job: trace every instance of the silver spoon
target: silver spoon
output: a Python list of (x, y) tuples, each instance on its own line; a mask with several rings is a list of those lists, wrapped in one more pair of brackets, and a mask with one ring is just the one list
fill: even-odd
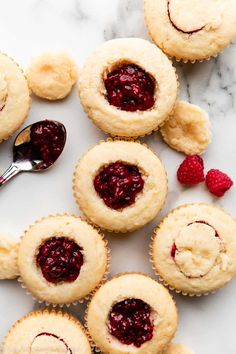
[(23, 129), (17, 136), (14, 142), (13, 149), (13, 162), (11, 165), (0, 178), (0, 187), (21, 172), (40, 172), (45, 170), (52, 166), (61, 154), (64, 148), (66, 140), (66, 131), (65, 127), (62, 123), (52, 120), (43, 120), (30, 125)]

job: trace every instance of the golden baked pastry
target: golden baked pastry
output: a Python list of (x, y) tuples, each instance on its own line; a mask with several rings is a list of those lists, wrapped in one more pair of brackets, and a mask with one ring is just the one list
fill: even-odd
[(209, 117), (206, 111), (197, 106), (184, 101), (177, 101), (175, 108), (169, 118), (161, 128), (160, 131), (162, 135), (165, 142), (172, 148), (178, 151), (183, 152), (188, 155), (199, 155), (203, 153), (207, 148), (211, 141), (211, 127)]
[(5, 279), (16, 279), (19, 274), (19, 272), (17, 262), (17, 258), (18, 246), (17, 242), (14, 242), (11, 237), (7, 235), (1, 234), (0, 237), (0, 279), (4, 280)]
[(227, 284), (236, 275), (236, 261), (235, 257), (236, 247), (236, 221), (221, 209), (212, 205), (204, 204), (190, 204), (176, 208), (166, 216), (156, 229), (151, 247), (152, 261), (155, 269), (166, 285), (185, 295), (201, 295), (210, 293), (215, 291)]
[(150, 34), (154, 42), (168, 55), (174, 57), (178, 60), (189, 61), (199, 61), (204, 60), (216, 55), (229, 45), (236, 35), (236, 5), (234, 0), (157, 0), (145, 0), (145, 19)]
[(73, 185), (75, 199), (81, 209), (88, 219), (93, 223), (105, 229), (117, 232), (125, 232), (134, 230), (143, 226), (149, 222), (155, 217), (162, 207), (165, 201), (167, 193), (167, 178), (165, 170), (162, 163), (156, 154), (147, 147), (137, 142), (117, 140), (108, 140), (97, 145), (92, 148), (82, 157), (78, 163), (74, 174)]
[(0, 117), (0, 142), (9, 138), (24, 122), (28, 114), (30, 106), (30, 95), (28, 86), (27, 81), (22, 70), (16, 62), (5, 54), (0, 53)]
[(90, 225), (78, 217), (67, 215), (57, 215), (45, 218), (31, 225), (28, 230), (24, 233), (19, 246), (18, 259), (18, 263), (21, 280), (25, 286), (37, 300), (60, 305), (73, 303), (79, 301), (87, 296), (92, 291), (103, 281), (108, 265), (108, 250), (106, 242), (98, 231)]
[(17, 353), (24, 354), (37, 354), (41, 353), (46, 354), (90, 354), (92, 353), (89, 342), (84, 329), (78, 320), (66, 313), (53, 311), (41, 310), (39, 311), (35, 311), (30, 313), (15, 323), (9, 331), (4, 341), (2, 351), (3, 354)]
[(178, 85), (175, 70), (166, 55), (153, 44), (145, 40), (137, 38), (124, 38), (108, 41), (90, 55), (80, 73), (78, 84), (79, 95), (84, 109), (87, 114), (97, 126), (105, 132), (114, 136), (127, 137), (136, 137), (150, 134), (153, 130), (157, 130), (160, 126), (168, 117), (174, 106), (176, 100)]
[(163, 286), (146, 275), (135, 273), (127, 273), (116, 276), (101, 287), (94, 295), (88, 307), (87, 318), (87, 326), (90, 334), (97, 347), (101, 352), (109, 354), (135, 353), (138, 354), (156, 354), (161, 353), (171, 340), (175, 333), (177, 325), (177, 312), (175, 304), (170, 294)]
[(29, 85), (34, 94), (42, 98), (49, 100), (59, 100), (64, 98), (69, 95), (76, 80), (77, 76), (77, 70), (76, 66), (74, 62), (67, 54), (63, 53), (45, 53), (33, 59), (29, 67), (27, 77)]

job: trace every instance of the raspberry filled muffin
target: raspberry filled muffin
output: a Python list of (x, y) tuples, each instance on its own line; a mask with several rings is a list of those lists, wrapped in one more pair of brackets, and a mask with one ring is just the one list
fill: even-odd
[(133, 353), (154, 354), (161, 353), (171, 340), (175, 333), (177, 325), (177, 312), (174, 301), (168, 292), (162, 285), (145, 275), (136, 273), (129, 273), (119, 275), (106, 283), (95, 293), (88, 307), (87, 318), (87, 326), (90, 334), (97, 347), (101, 352), (112, 354)]
[(90, 354), (92, 353), (89, 342), (84, 329), (80, 323), (80, 322), (70, 315), (60, 312), (41, 310), (43, 311), (35, 311), (30, 313), (15, 323), (9, 331), (4, 341), (2, 351), (3, 354), (17, 353), (26, 354), (40, 353), (47, 354)]
[(73, 60), (67, 54), (63, 53), (45, 53), (36, 58), (33, 59), (28, 70), (27, 78), (31, 89), (35, 95), (48, 100), (59, 100), (64, 98), (69, 95), (76, 80), (77, 76), (77, 69), (75, 64)]
[(114, 140), (109, 140), (93, 147), (84, 155), (78, 163), (74, 174), (73, 185), (74, 193), (76, 201), (87, 218), (97, 225), (108, 230), (118, 232), (125, 232), (134, 230), (139, 228), (151, 221), (157, 214), (163, 205), (166, 198), (167, 190), (167, 179), (165, 170), (157, 155), (144, 145), (137, 142)]
[(151, 36), (155, 43), (168, 55), (174, 57), (179, 60), (189, 61), (204, 60), (216, 55), (231, 43), (236, 35), (236, 5), (234, 0), (157, 0), (145, 0), (145, 17), (147, 26)]
[(162, 353), (165, 354), (195, 354), (192, 351), (183, 345), (181, 344), (177, 344), (171, 343), (167, 350)]
[(160, 224), (156, 230), (151, 247), (152, 261), (156, 271), (164, 281), (171, 288), (186, 295), (199, 295), (206, 294), (213, 292), (227, 284), (232, 279), (236, 273), (236, 262), (235, 258), (236, 246), (236, 221), (222, 210), (214, 206), (203, 204), (190, 204), (178, 208), (169, 213)]
[(60, 305), (74, 303), (84, 298), (102, 282), (108, 266), (108, 254), (107, 245), (98, 231), (84, 221), (77, 217), (66, 215), (57, 215), (45, 218), (32, 225), (25, 233), (20, 242), (18, 257), (18, 263), (21, 279), (24, 285), (32, 294), (37, 300), (52, 304), (56, 304)]
[(108, 41), (104, 44), (93, 53), (89, 57), (80, 73), (78, 84), (79, 94), (84, 110), (96, 125), (105, 132), (114, 136), (129, 137), (134, 137), (146, 135), (157, 129), (168, 117), (174, 106), (176, 99), (178, 86), (175, 71), (169, 59), (156, 46), (145, 40), (136, 38), (125, 38)]
[(162, 127), (160, 130), (164, 140), (170, 147), (176, 150), (184, 153), (188, 155), (199, 155), (204, 153), (211, 141), (211, 129), (209, 117), (206, 111), (197, 106), (184, 101), (177, 101), (175, 108), (172, 113), (170, 117)]
[(28, 86), (27, 81), (25, 77), (23, 72), (16, 62), (5, 54), (0, 53), (0, 142), (9, 138), (24, 122), (28, 114), (30, 106), (30, 95)]
[(11, 237), (7, 235), (1, 234), (0, 237), (0, 280), (9, 279), (16, 279), (19, 274), (19, 272), (17, 264), (17, 259), (18, 245)]

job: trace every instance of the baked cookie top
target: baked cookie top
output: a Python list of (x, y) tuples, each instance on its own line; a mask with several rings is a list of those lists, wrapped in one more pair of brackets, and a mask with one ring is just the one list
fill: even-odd
[(188, 155), (201, 154), (206, 150), (211, 141), (211, 127), (209, 117), (206, 111), (197, 106), (184, 101), (177, 101), (174, 109), (170, 117), (165, 123), (160, 130), (164, 140), (170, 147), (178, 151), (183, 152)]
[(8, 279), (16, 279), (19, 274), (19, 272), (17, 264), (17, 259), (18, 245), (17, 243), (13, 241), (11, 237), (3, 234), (1, 234), (0, 237), (0, 278), (1, 280)]
[(153, 354), (160, 353), (167, 345), (171, 340), (176, 330), (177, 324), (177, 313), (174, 301), (169, 293), (163, 286), (146, 275), (135, 273), (125, 273), (117, 276), (106, 283), (97, 291), (88, 306), (87, 319), (87, 326), (90, 334), (97, 347), (103, 352), (112, 354), (131, 353)]
[(21, 279), (26, 287), (36, 299), (49, 303), (62, 305), (76, 302), (84, 298), (102, 282), (108, 266), (108, 253), (107, 244), (99, 232), (89, 224), (77, 217), (66, 215), (58, 215), (45, 218), (35, 223), (26, 231), (21, 240), (19, 248), (18, 259), (18, 263)]
[(108, 140), (97, 145), (90, 149), (81, 159), (78, 163), (75, 170), (73, 182), (74, 193), (76, 201), (83, 212), (93, 223), (105, 229), (117, 232), (125, 232), (137, 229), (144, 225), (153, 219), (160, 210), (163, 205), (166, 198), (167, 190), (167, 179), (165, 170), (157, 155), (144, 145), (136, 142), (117, 140)]
[(145, 40), (137, 38), (125, 38), (108, 41), (89, 56), (79, 75), (78, 84), (79, 95), (85, 111), (97, 126), (105, 132), (114, 136), (129, 137), (134, 137), (146, 135), (157, 129), (168, 117), (174, 106), (176, 100), (178, 85), (175, 71), (170, 61), (163, 52), (153, 44)]
[(163, 352), (165, 353), (162, 354), (194, 354), (190, 349), (185, 346), (181, 344), (179, 344), (171, 343), (167, 350)]
[(156, 230), (154, 236), (151, 248), (152, 252), (152, 261), (157, 272), (167, 285), (184, 294), (195, 295), (207, 294), (221, 288), (233, 278), (236, 273), (236, 262), (235, 258), (236, 246), (236, 221), (222, 210), (214, 206), (205, 204), (190, 204), (175, 209), (165, 217)]
[(29, 85), (34, 94), (42, 98), (49, 100), (59, 100), (64, 98), (70, 93), (73, 86), (76, 80), (77, 76), (77, 69), (75, 64), (73, 60), (65, 53), (45, 53), (33, 59), (29, 67), (27, 77)]
[(155, 43), (168, 55), (180, 60), (189, 61), (204, 60), (216, 55), (231, 43), (236, 34), (236, 5), (234, 0), (201, 0), (145, 0), (145, 17), (147, 26), (151, 36)]
[(60, 312), (43, 310), (41, 311), (35, 311), (30, 313), (15, 323), (9, 331), (3, 343), (3, 354), (15, 353), (30, 354), (42, 353), (45, 354), (90, 354), (92, 353), (88, 339), (80, 322), (70, 315)]
[(0, 52), (0, 121), (0, 142), (7, 139), (22, 125), (26, 118), (30, 107), (30, 95), (28, 86), (27, 81), (22, 70), (15, 61), (6, 55)]

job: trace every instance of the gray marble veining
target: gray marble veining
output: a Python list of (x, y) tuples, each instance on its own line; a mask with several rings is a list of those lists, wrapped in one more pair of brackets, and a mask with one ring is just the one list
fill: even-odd
[[(26, 68), (32, 56), (51, 50), (69, 51), (80, 67), (89, 53), (106, 40), (122, 37), (134, 37), (149, 38), (144, 24), (142, 0), (23, 0), (10, 0), (2, 2), (0, 14), (1, 51), (6, 52)], [(68, 129), (68, 142), (64, 153), (56, 167), (43, 176), (21, 175), (17, 181), (1, 191), (0, 216), (0, 232), (7, 232), (18, 238), (29, 224), (45, 215), (55, 213), (79, 213), (71, 193), (71, 176), (77, 159), (92, 145), (104, 137), (87, 118), (82, 109), (75, 89), (69, 98), (59, 103), (50, 103), (34, 99), (27, 124), (46, 117), (62, 121)], [(206, 62), (193, 64), (174, 63), (180, 80), (180, 97), (193, 103), (198, 104), (208, 111), (212, 123), (213, 141), (204, 156), (206, 169), (219, 168), (226, 172), (236, 181), (236, 143), (235, 139), (236, 125), (236, 44), (233, 44), (217, 57)], [(218, 200), (208, 193), (203, 185), (192, 188), (183, 188), (176, 182), (176, 169), (184, 157), (163, 143), (160, 134), (156, 133), (142, 140), (151, 146), (160, 156), (166, 166), (169, 182), (169, 193), (165, 206), (159, 216), (151, 223), (141, 230), (124, 237), (107, 235), (112, 252), (111, 274), (123, 271), (142, 271), (153, 275), (148, 258), (148, 245), (154, 228), (163, 215), (175, 206), (188, 202), (207, 202), (221, 205), (236, 218), (236, 187), (222, 199)], [(192, 299), (175, 296), (180, 311), (180, 324), (176, 339), (186, 343), (198, 354), (235, 354), (234, 330), (236, 326), (235, 308), (235, 298), (236, 284), (234, 280), (230, 285), (215, 295), (199, 299)], [(0, 341), (11, 324), (34, 307), (34, 302), (16, 282), (0, 282)], [(11, 158), (10, 149), (13, 138), (0, 145), (0, 173), (7, 167)], [(72, 312), (81, 318), (78, 307), (71, 307)]]

